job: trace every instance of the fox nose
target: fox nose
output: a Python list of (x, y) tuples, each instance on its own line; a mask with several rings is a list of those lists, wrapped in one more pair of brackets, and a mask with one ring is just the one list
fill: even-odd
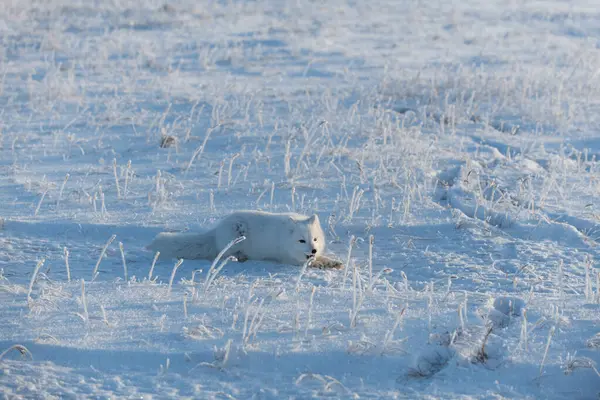
[(317, 252), (316, 248), (315, 250), (314, 248), (312, 251), (312, 254), (316, 254)]

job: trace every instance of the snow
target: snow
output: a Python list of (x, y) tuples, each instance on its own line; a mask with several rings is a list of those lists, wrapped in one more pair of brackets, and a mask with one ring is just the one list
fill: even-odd
[[(0, 340), (0, 392), (3, 398), (141, 397), (146, 398), (462, 398), (593, 399), (600, 394), (598, 335), (600, 318), (599, 222), (600, 142), (600, 12), (593, 1), (414, 2), (382, 0), (363, 2), (227, 1), (22, 1), (5, 2), (0, 13)], [(257, 262), (228, 263), (207, 286), (208, 261), (185, 261), (174, 271), (176, 260), (159, 258), (150, 277), (154, 254), (144, 249), (160, 231), (201, 231), (232, 211), (242, 209), (318, 213), (328, 240), (328, 250), (347, 263), (345, 270), (319, 270)]]

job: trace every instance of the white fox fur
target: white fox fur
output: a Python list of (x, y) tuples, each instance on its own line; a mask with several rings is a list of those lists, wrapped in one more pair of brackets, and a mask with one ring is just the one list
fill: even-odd
[(222, 219), (209, 231), (202, 233), (160, 233), (147, 248), (154, 251), (160, 251), (161, 256), (189, 259), (203, 259), (212, 260), (233, 240), (244, 235), (246, 239), (230, 248), (224, 256), (233, 255), (241, 262), (248, 260), (258, 260), (295, 265), (302, 265), (309, 259), (314, 257), (315, 261), (319, 261), (319, 267), (339, 268), (341, 264), (322, 257), (326, 246), (325, 237), (317, 215), (308, 216), (294, 213), (273, 213), (258, 211), (239, 211), (231, 214)]

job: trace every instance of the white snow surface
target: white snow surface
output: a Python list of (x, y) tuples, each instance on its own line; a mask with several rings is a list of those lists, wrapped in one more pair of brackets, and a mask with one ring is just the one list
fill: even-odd
[[(154, 1), (8, 0), (0, 7), (0, 398), (224, 398), (595, 399), (599, 398), (600, 260), (600, 26), (600, 9), (596, 1), (404, 1), (400, 0), (346, 1)], [(214, 277), (207, 277), (211, 262), (186, 260), (172, 274), (176, 260), (159, 259), (149, 277), (154, 255), (144, 248), (160, 231), (201, 231), (238, 208), (319, 214), (331, 251), (347, 264), (345, 271), (321, 270), (257, 262), (229, 263)]]

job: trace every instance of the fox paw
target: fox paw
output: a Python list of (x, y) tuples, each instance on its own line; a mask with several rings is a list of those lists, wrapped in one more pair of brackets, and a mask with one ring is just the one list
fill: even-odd
[(325, 257), (317, 257), (310, 265), (310, 267), (314, 268), (323, 269), (334, 269), (338, 270), (343, 269), (344, 266), (342, 262)]

